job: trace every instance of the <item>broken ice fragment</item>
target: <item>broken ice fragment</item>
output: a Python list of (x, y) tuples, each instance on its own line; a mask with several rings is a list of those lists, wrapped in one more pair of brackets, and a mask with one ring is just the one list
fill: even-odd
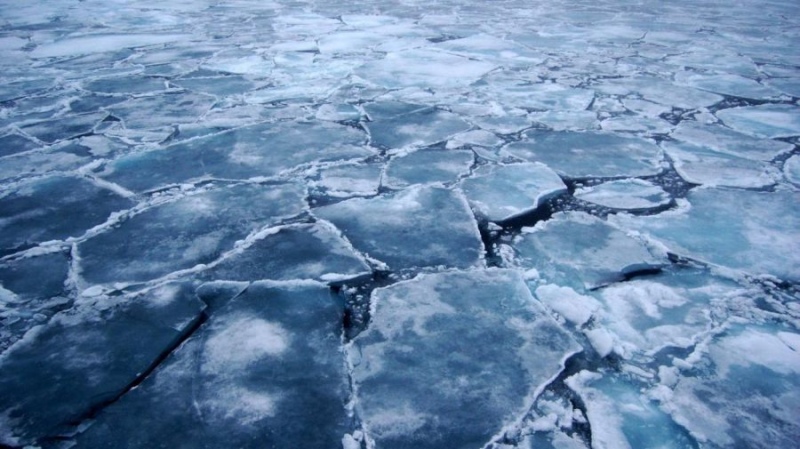
[(613, 209), (634, 210), (646, 210), (666, 206), (672, 201), (671, 197), (660, 187), (648, 181), (636, 179), (628, 179), (624, 180), (611, 181), (590, 187), (578, 188), (574, 194), (576, 198)]
[(743, 158), (684, 143), (664, 142), (662, 145), (667, 153), (674, 162), (674, 167), (683, 179), (691, 183), (711, 186), (753, 188), (767, 187), (775, 184), (780, 175), (777, 169), (769, 164), (761, 161)]
[(783, 169), (784, 175), (788, 181), (792, 183), (796, 186), (800, 187), (800, 156), (794, 155), (785, 161)]
[(292, 225), (269, 230), (266, 236), (256, 241), (240, 253), (232, 256), (203, 275), (215, 279), (251, 281), (264, 279), (277, 280), (302, 279), (314, 279), (324, 281), (341, 281), (367, 275), (371, 272), (367, 264), (329, 224), (324, 223)]
[(367, 199), (356, 198), (315, 209), (314, 214), (333, 223), (352, 243), (356, 249), (387, 264), (394, 269), (441, 265), (462, 268), (475, 266), (480, 262), (483, 250), (477, 225), (464, 197), (460, 192), (434, 187), (416, 186), (403, 191)]
[(766, 99), (780, 96), (781, 92), (763, 85), (752, 79), (733, 74), (719, 74), (711, 75), (694, 72), (679, 72), (676, 76), (676, 82), (700, 89), (725, 95), (753, 99)]
[(402, 188), (415, 184), (424, 184), (453, 182), (463, 175), (468, 173), (474, 161), (474, 155), (471, 151), (463, 150), (440, 151), (434, 150), (422, 150), (391, 159), (387, 165), (383, 184), (391, 188)]
[(483, 447), (506, 426), (513, 424), (522, 418), (543, 386), (563, 368), (564, 359), (581, 349), (564, 329), (555, 323), (531, 295), (519, 273), (507, 270), (477, 270), (424, 275), (374, 291), (372, 324), (347, 349), (358, 394), (356, 406), (369, 437), (380, 447), (440, 448), (445, 447)]
[(205, 305), (193, 295), (194, 288), (187, 284), (167, 284), (142, 295), (120, 299), (107, 297), (85, 298), (73, 309), (58, 314), (47, 324), (33, 330), (0, 357), (0, 426), (24, 444), (34, 444), (42, 439), (56, 437), (70, 431), (70, 427), (89, 417), (94, 408), (114, 400), (129, 388), (141, 373), (146, 372), (156, 360), (174, 347), (199, 318)]
[(441, 88), (467, 85), (475, 81), (483, 75), (497, 66), (491, 63), (467, 58), (440, 51), (435, 51), (422, 48), (388, 53), (383, 59), (367, 63), (355, 70), (355, 74), (371, 82), (389, 88), (394, 88), (415, 86)]
[(47, 241), (79, 236), (92, 227), (103, 223), (112, 212), (131, 207), (133, 202), (108, 190), (100, 188), (90, 182), (80, 178), (56, 176), (24, 184), (0, 199), (0, 253), (31, 246)]
[(671, 137), (694, 145), (698, 147), (704, 147), (720, 152), (740, 157), (754, 160), (769, 161), (781, 154), (792, 150), (794, 145), (784, 142), (762, 138), (758, 138), (737, 132), (718, 124), (701, 124), (697, 122), (684, 120), (672, 132)]
[(624, 226), (646, 232), (663, 242), (672, 252), (722, 266), (743, 270), (755, 274), (769, 274), (793, 281), (800, 279), (800, 219), (797, 206), (800, 201), (800, 193), (787, 191), (761, 192), (715, 188), (703, 188), (690, 191), (687, 198), (692, 207), (680, 213), (663, 214), (651, 217), (614, 217)]
[(214, 103), (213, 97), (191, 93), (170, 93), (156, 96), (135, 98), (125, 102), (114, 105), (109, 108), (114, 116), (121, 118), (127, 129), (144, 129), (171, 126), (178, 124), (191, 123), (199, 120), (202, 115), (208, 112)]
[(579, 291), (595, 288), (624, 279), (628, 275), (641, 271), (649, 271), (656, 270), (666, 264), (666, 257), (657, 254), (642, 241), (603, 221), (583, 213), (570, 212), (557, 214), (551, 219), (533, 228), (523, 228), (523, 234), (511, 245), (518, 251), (521, 265), (525, 268), (535, 268), (549, 282), (571, 287)]
[(525, 160), (544, 163), (561, 174), (571, 178), (638, 176), (658, 174), (661, 151), (652, 141), (640, 138), (624, 137), (609, 133), (589, 132), (534, 132), (525, 133), (525, 139), (508, 145), (504, 148), (508, 153)]
[(40, 146), (28, 139), (19, 135), (13, 134), (10, 134), (0, 137), (0, 157), (12, 155), (18, 153), (29, 151), (39, 147)]
[(343, 435), (354, 430), (345, 408), (348, 397), (348, 384), (341, 351), (341, 323), (343, 307), (324, 285), (311, 282), (294, 284), (260, 283), (250, 286), (244, 293), (213, 312), (207, 323), (168, 358), (141, 385), (101, 412), (91, 427), (77, 437), (78, 447), (101, 447), (121, 441), (131, 442), (137, 447), (235, 447), (239, 448), (288, 447), (328, 449), (340, 446)]
[(93, 283), (105, 283), (117, 281), (145, 281), (165, 275), (171, 272), (211, 262), (233, 247), (234, 242), (245, 237), (260, 227), (298, 214), (305, 209), (304, 188), (295, 184), (277, 185), (241, 185), (197, 194), (151, 208), (123, 222), (117, 227), (95, 236), (79, 245), (82, 272), (85, 279)]
[(506, 220), (535, 210), (548, 199), (566, 191), (566, 186), (558, 175), (544, 164), (536, 163), (524, 163), (500, 166), (494, 165), (484, 165), (475, 170), (472, 176), (463, 180), (461, 186), (472, 207), (490, 221), (496, 222)]
[(765, 104), (756, 106), (738, 107), (720, 110), (716, 113), (717, 117), (727, 125), (740, 132), (758, 137), (774, 138), (800, 135), (800, 107), (787, 104)]
[[(389, 149), (426, 146), (443, 141), (456, 134), (467, 130), (471, 127), (455, 114), (434, 108), (408, 104), (409, 108), (405, 108), (403, 103), (386, 105), (378, 103), (365, 105), (365, 109), (373, 121), (366, 123), (370, 133), (372, 144)], [(387, 106), (398, 109), (396, 113), (389, 112)]]
[(90, 133), (96, 125), (104, 119), (108, 114), (104, 112), (80, 115), (76, 115), (33, 124), (22, 127), (23, 131), (36, 138), (46, 143), (53, 143), (57, 141), (71, 138)]
[(355, 195), (376, 195), (378, 192), (383, 166), (376, 164), (360, 164), (356, 165), (343, 165), (322, 170), (319, 181), (314, 181), (310, 183), (312, 186), (324, 189), (325, 194), (334, 197), (345, 197)]

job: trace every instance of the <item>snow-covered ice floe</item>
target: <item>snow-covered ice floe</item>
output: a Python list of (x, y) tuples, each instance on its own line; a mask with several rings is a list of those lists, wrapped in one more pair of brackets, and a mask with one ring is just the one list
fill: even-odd
[(784, 448), (800, 442), (798, 398), (800, 313), (800, 65), (796, 1), (742, 2), (640, 1), (545, 2), (272, 0), (268, 2), (0, 0), (0, 448), (260, 448), (391, 449)]

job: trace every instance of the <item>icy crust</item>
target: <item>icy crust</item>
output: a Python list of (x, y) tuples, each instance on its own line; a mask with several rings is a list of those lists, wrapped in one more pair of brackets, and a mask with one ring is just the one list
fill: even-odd
[(251, 281), (266, 279), (275, 280), (306, 279), (314, 279), (322, 281), (345, 281), (368, 275), (371, 271), (368, 265), (338, 233), (330, 224), (323, 223), (290, 225), (264, 230), (264, 236), (236, 254), (230, 256), (203, 274), (205, 278), (222, 280)]
[(81, 236), (87, 229), (105, 222), (111, 213), (134, 206), (134, 202), (118, 195), (114, 192), (100, 187), (85, 179), (65, 176), (55, 176), (26, 183), (0, 197), (0, 255), (13, 250), (33, 246), (43, 242)]
[(453, 182), (461, 176), (468, 173), (474, 161), (474, 155), (471, 151), (461, 150), (439, 151), (420, 150), (412, 153), (394, 158), (387, 163), (383, 182), (386, 187), (399, 189), (416, 184), (429, 184)]
[(682, 178), (691, 183), (709, 186), (722, 187), (759, 188), (775, 185), (780, 176), (779, 170), (769, 164), (761, 161), (743, 158), (710, 150), (706, 148), (683, 143), (676, 143), (664, 142), (663, 147), (674, 163), (675, 168)]
[(643, 239), (635, 237), (599, 219), (583, 213), (570, 212), (557, 214), (550, 220), (533, 228), (523, 228), (523, 233), (511, 244), (517, 254), (516, 262), (526, 270), (535, 269), (546, 281), (574, 288), (578, 290), (591, 289), (622, 280), (628, 275), (641, 271), (656, 270), (668, 263), (665, 255), (647, 245)]
[(594, 186), (576, 189), (574, 196), (579, 199), (613, 209), (632, 210), (644, 210), (667, 206), (673, 200), (662, 188), (648, 181), (636, 179), (625, 180), (611, 181)]
[(194, 294), (194, 289), (189, 283), (172, 283), (159, 287), (141, 295), (121, 298), (102, 296), (84, 298), (71, 310), (57, 314), (46, 324), (33, 329), (0, 357), (0, 427), (10, 431), (10, 435), (0, 435), (5, 445), (34, 444), (44, 438), (68, 434), (97, 407), (105, 406), (123, 393), (166, 352), (172, 349), (198, 320), (205, 306)]
[(722, 110), (716, 113), (717, 117), (727, 125), (740, 132), (758, 137), (774, 138), (800, 135), (800, 107), (789, 104), (762, 104), (764, 105), (731, 108)]
[(537, 301), (531, 297), (520, 274), (509, 270), (478, 270), (448, 272), (421, 276), (373, 291), (372, 299), (372, 324), (347, 349), (357, 398), (356, 407), (369, 438), (377, 448), (400, 447), (432, 448), (451, 447), (483, 447), (506, 427), (520, 420), (541, 390), (563, 367), (564, 359), (581, 349), (567, 332), (553, 321)]
[(353, 245), (359, 251), (386, 264), (393, 270), (401, 270), (416, 267), (432, 267), (441, 266), (457, 268), (468, 268), (481, 264), (483, 248), (476, 222), (462, 193), (438, 187), (415, 186), (409, 189), (368, 199), (356, 198), (314, 209), (314, 215), (333, 223)]
[(736, 447), (792, 447), (800, 437), (800, 426), (797, 421), (798, 411), (797, 405), (800, 400), (800, 354), (800, 335), (796, 330), (779, 326), (757, 326), (738, 324), (732, 326), (708, 345), (706, 354), (697, 364), (677, 378), (677, 383), (664, 385), (653, 393), (662, 401), (662, 407), (704, 447), (711, 448)]
[[(299, 214), (306, 209), (304, 188), (297, 184), (262, 185), (258, 184), (244, 184), (187, 196), (146, 210), (124, 221), (115, 227), (78, 244), (83, 278), (91, 283), (138, 282), (154, 279), (178, 270), (188, 269), (200, 264), (207, 264), (218, 258), (226, 251), (233, 249), (234, 243), (262, 227)], [(240, 207), (241, 202), (259, 206), (250, 208)]]
[(228, 179), (243, 179), (274, 176), (303, 164), (340, 160), (359, 159), (373, 155), (375, 151), (362, 146), (366, 136), (352, 128), (327, 122), (305, 123), (290, 125), (272, 123), (253, 125), (176, 144), (162, 149), (126, 155), (110, 163), (100, 175), (133, 191), (143, 191), (205, 177)]
[(795, 282), (800, 278), (800, 238), (797, 205), (800, 200), (800, 194), (790, 191), (760, 192), (714, 188), (692, 190), (686, 197), (691, 207), (677, 213), (664, 214), (654, 217), (641, 217), (621, 216), (613, 218), (622, 225), (648, 234), (665, 244), (671, 252), (756, 275), (767, 274)]
[(369, 129), (371, 145), (389, 149), (402, 149), (428, 146), (446, 140), (454, 135), (468, 130), (470, 126), (457, 115), (437, 108), (420, 105), (396, 102), (380, 102), (372, 104), (368, 104), (363, 107), (371, 119), (365, 126)]
[(785, 142), (751, 136), (737, 132), (719, 124), (704, 124), (694, 121), (682, 121), (671, 134), (673, 138), (687, 143), (696, 146), (742, 158), (764, 161), (770, 161), (780, 154), (793, 150), (793, 145)]
[(137, 388), (103, 410), (89, 428), (77, 437), (78, 447), (102, 447), (113, 441), (124, 441), (130, 447), (172, 447), (176, 448), (219, 447), (259, 448), (268, 447), (295, 447), (329, 449), (340, 445), (344, 434), (352, 432), (352, 424), (345, 407), (348, 397), (347, 375), (341, 352), (341, 323), (343, 307), (324, 285), (298, 282), (292, 284), (260, 283), (251, 285), (243, 294), (218, 307), (204, 326), (194, 334)]
[(536, 210), (544, 201), (558, 194), (566, 192), (566, 186), (558, 175), (544, 164), (536, 163), (519, 164), (499, 166), (493, 165), (484, 165), (475, 170), (470, 177), (461, 182), (461, 186), (474, 210), (492, 222), (503, 221), (528, 212)]
[(640, 176), (656, 174), (659, 170), (661, 154), (659, 147), (649, 140), (641, 138), (625, 137), (610, 133), (588, 132), (550, 132), (532, 131), (525, 133), (524, 140), (506, 145), (505, 150), (512, 155), (527, 161), (543, 163), (564, 176), (572, 178), (628, 176)]

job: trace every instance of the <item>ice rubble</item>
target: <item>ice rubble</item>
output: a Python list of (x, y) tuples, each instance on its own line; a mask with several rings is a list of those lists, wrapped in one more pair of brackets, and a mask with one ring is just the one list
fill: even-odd
[[(378, 447), (481, 447), (522, 415), (543, 386), (560, 371), (565, 358), (580, 349), (573, 339), (554, 322), (531, 296), (518, 272), (505, 270), (484, 270), (480, 271), (459, 271), (425, 275), (374, 291), (372, 301), (372, 322), (369, 329), (357, 337), (347, 352), (358, 397), (356, 407), (368, 433)], [(504, 351), (494, 351), (494, 344), (503, 344)]]

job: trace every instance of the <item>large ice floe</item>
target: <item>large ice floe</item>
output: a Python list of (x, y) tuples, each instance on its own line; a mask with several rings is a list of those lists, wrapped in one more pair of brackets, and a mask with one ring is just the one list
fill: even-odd
[(796, 1), (688, 2), (598, 0), (573, 2), (385, 1), (202, 1), (0, 1), (0, 448), (563, 449), (792, 449), (800, 439), (800, 64)]

